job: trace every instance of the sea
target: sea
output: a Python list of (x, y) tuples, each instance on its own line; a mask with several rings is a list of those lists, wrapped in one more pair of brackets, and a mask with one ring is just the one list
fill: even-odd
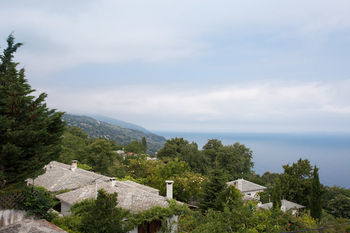
[(323, 185), (332, 186), (336, 185), (341, 187), (350, 188), (350, 134), (313, 133), (303, 134), (273, 133), (199, 133), (177, 132), (157, 132), (158, 135), (161, 135), (168, 139), (176, 137), (182, 137), (191, 142), (196, 142), (200, 149), (206, 144), (209, 139), (218, 139), (225, 145), (230, 145), (238, 142), (253, 150), (254, 171), (261, 175), (267, 171), (281, 173), (283, 172), (283, 165), (295, 162), (300, 158), (309, 160), (312, 166), (316, 165), (319, 169), (320, 180)]

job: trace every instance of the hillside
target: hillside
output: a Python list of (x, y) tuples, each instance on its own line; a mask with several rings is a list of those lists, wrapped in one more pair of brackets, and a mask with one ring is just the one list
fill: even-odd
[(116, 125), (124, 128), (131, 129), (143, 132), (144, 133), (151, 133), (151, 132), (144, 128), (138, 125), (127, 122), (121, 120), (108, 117), (99, 115), (88, 115), (91, 117), (99, 121), (101, 121), (105, 122), (109, 124)]
[(91, 117), (67, 114), (63, 115), (63, 119), (68, 125), (72, 126), (76, 126), (80, 128), (92, 138), (98, 138), (100, 137), (112, 140), (121, 145), (125, 145), (135, 140), (141, 141), (143, 136), (146, 138), (148, 145), (148, 153), (153, 154), (161, 148), (162, 148), (166, 140), (164, 137), (151, 133), (146, 133), (138, 130), (126, 128), (119, 126), (115, 124), (110, 124), (103, 121), (99, 121)]

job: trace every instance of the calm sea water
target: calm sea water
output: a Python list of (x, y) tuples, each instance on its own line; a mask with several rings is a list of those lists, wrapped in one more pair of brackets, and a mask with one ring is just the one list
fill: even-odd
[(158, 132), (159, 135), (162, 135), (168, 139), (175, 137), (182, 137), (191, 142), (196, 142), (200, 148), (210, 139), (220, 139), (225, 146), (237, 142), (245, 145), (253, 151), (253, 155), (254, 169), (258, 174), (262, 174), (267, 171), (274, 172), (283, 172), (282, 165), (295, 163), (299, 158), (308, 159), (312, 165), (317, 165), (320, 169), (320, 179), (322, 184), (331, 186), (335, 185), (350, 188), (350, 134), (283, 134), (241, 133), (237, 134), (221, 133), (191, 133), (169, 132)]

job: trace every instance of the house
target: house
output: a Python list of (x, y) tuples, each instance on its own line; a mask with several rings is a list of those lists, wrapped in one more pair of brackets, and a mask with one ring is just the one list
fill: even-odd
[(229, 186), (232, 185), (239, 189), (242, 194), (244, 195), (243, 198), (245, 200), (260, 200), (259, 193), (264, 191), (267, 188), (249, 181), (245, 180), (242, 178), (243, 179), (238, 179), (233, 181), (227, 182), (228, 187)]
[[(281, 210), (284, 212), (292, 211), (290, 212), (294, 215), (298, 213), (300, 209), (304, 208), (306, 207), (299, 204), (283, 199), (282, 201), (281, 199)], [(271, 202), (263, 204), (259, 203), (257, 207), (263, 209), (271, 209), (273, 207), (273, 203)]]
[[(126, 181), (118, 181), (113, 178), (98, 174), (78, 168), (77, 165), (77, 161), (73, 161), (71, 166), (54, 161), (45, 166), (46, 172), (38, 177), (33, 181), (28, 181), (28, 183), (44, 187), (53, 193), (57, 193), (56, 198), (61, 202), (61, 213), (64, 215), (69, 215), (71, 206), (86, 199), (96, 198), (97, 196), (98, 190), (103, 189), (108, 193), (118, 193), (118, 206), (130, 211), (132, 213), (136, 213), (156, 206), (165, 207), (169, 206), (169, 202), (167, 200), (173, 198), (173, 181), (167, 181), (167, 197), (159, 196), (159, 190), (128, 180)], [(149, 223), (146, 230), (141, 226), (140, 226), (131, 231), (132, 233), (143, 232), (155, 232), (160, 226), (160, 221), (154, 221)], [(173, 216), (167, 220), (168, 224), (172, 223), (173, 233), (176, 229), (177, 216)], [(65, 190), (67, 192), (60, 193)]]
[(67, 232), (58, 227), (51, 223), (43, 219), (38, 219), (40, 220), (34, 219), (23, 219), (22, 221), (18, 221), (12, 224), (0, 228), (0, 233), (9, 233), (13, 232), (20, 233), (35, 233), (33, 232), (39, 233), (43, 233), (47, 232), (54, 233), (67, 233)]

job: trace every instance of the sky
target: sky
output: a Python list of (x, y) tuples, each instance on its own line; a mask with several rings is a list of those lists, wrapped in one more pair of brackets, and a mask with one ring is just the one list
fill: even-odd
[(37, 0), (23, 1), (2, 1), (0, 9), (0, 46), (2, 50), (6, 45), (6, 38), (12, 32), (18, 42), (24, 43), (14, 58), (26, 71), (26, 77), (37, 93), (47, 92), (48, 107), (75, 114), (99, 114), (137, 124), (154, 131), (209, 132), (286, 132), (296, 133), (315, 132), (350, 133), (350, 0), (310, 0), (306, 1), (256, 0), (147, 0), (109, 0), (41, 1)]

